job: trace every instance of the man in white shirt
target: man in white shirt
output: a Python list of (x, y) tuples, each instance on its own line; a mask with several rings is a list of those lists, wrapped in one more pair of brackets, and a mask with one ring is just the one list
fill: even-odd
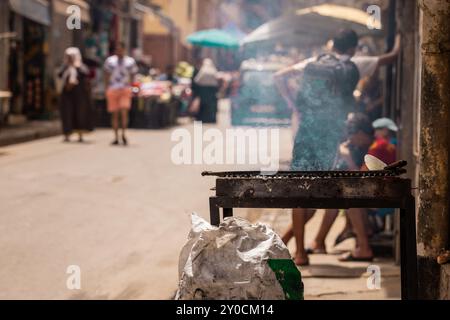
[(122, 141), (125, 146), (129, 143), (126, 137), (126, 130), (128, 126), (128, 115), (132, 102), (132, 83), (138, 71), (138, 68), (135, 59), (125, 55), (125, 47), (123, 43), (117, 43), (115, 49), (115, 54), (107, 59), (104, 65), (106, 87), (107, 89), (106, 94), (108, 111), (112, 114), (112, 125), (115, 135), (115, 139), (111, 145), (119, 145), (119, 120), (121, 116)]
[[(391, 52), (378, 56), (355, 56), (356, 51), (356, 47), (353, 48), (344, 53), (339, 52), (335, 47), (334, 51), (339, 56), (349, 56), (351, 61), (355, 64), (358, 69), (360, 76), (360, 80), (373, 76), (380, 67), (394, 63), (397, 58), (400, 51), (401, 43), (401, 36), (397, 34), (394, 47)], [(318, 58), (313, 57), (304, 60), (294, 65), (282, 70), (276, 74), (276, 82), (280, 92), (287, 102), (290, 107), (296, 110), (295, 103), (298, 87), (294, 90), (286, 85), (289, 79), (296, 78), (297, 82), (301, 78), (303, 70), (308, 64)]]
[[(380, 56), (372, 57), (355, 57), (358, 41), (358, 37), (354, 31), (350, 30), (341, 30), (334, 39), (334, 53), (336, 57), (343, 60), (350, 59), (356, 66), (359, 72), (360, 79), (372, 76), (380, 66), (386, 65), (394, 62), (397, 57), (400, 50), (400, 36), (397, 36), (394, 48), (391, 52)], [(297, 99), (301, 81), (306, 67), (318, 58), (313, 57), (278, 72), (275, 76), (275, 81), (281, 94), (295, 113), (302, 112), (302, 106), (297, 106)], [(294, 236), (296, 240), (297, 249), (295, 257), (295, 263), (300, 266), (304, 266), (309, 264), (308, 255), (304, 245), (304, 231), (305, 225), (314, 214), (314, 211), (306, 209), (295, 209), (293, 213), (293, 226), (287, 231), (283, 237), (283, 241), (287, 244)], [(317, 143), (305, 142), (306, 138), (300, 143), (295, 143), (294, 151), (293, 170), (310, 170), (309, 168), (314, 166), (314, 162), (320, 162), (324, 159), (307, 158), (310, 151), (324, 147), (329, 151), (321, 152), (315, 152), (323, 157), (332, 158), (336, 153), (330, 155), (331, 149), (331, 145), (327, 148), (325, 143), (327, 139), (327, 135)], [(303, 132), (312, 137), (314, 134), (307, 134), (309, 130), (304, 127), (309, 125), (310, 129), (316, 127), (320, 133), (320, 123), (314, 125), (311, 119), (306, 123), (303, 117)], [(369, 258), (370, 252), (354, 252), (355, 258)], [(338, 122), (343, 119), (336, 119), (335, 123), (330, 122), (330, 126), (335, 126), (337, 131), (339, 128)], [(331, 170), (332, 163), (327, 159), (327, 164), (328, 168), (321, 168), (317, 170)], [(294, 79), (297, 84), (294, 91), (290, 85), (290, 79)], [(300, 131), (298, 131), (297, 137), (301, 136)], [(302, 163), (297, 167), (295, 163)], [(356, 217), (355, 219), (362, 219), (362, 217)]]

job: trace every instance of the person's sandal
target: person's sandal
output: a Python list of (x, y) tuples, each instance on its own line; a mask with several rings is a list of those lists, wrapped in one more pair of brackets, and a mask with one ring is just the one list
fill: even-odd
[(124, 135), (122, 138), (123, 145), (126, 146), (128, 145), (128, 141), (126, 137)]
[(351, 253), (347, 254), (338, 259), (339, 262), (373, 262), (374, 258), (373, 256), (371, 257), (362, 258), (353, 256), (353, 255), (354, 254)]
[(113, 146), (118, 146), (119, 145), (119, 141), (117, 140), (114, 141), (110, 144)]
[(356, 238), (356, 234), (354, 232), (350, 231), (345, 231), (338, 235), (338, 236), (335, 241), (335, 246), (336, 246), (347, 240), (352, 238)]

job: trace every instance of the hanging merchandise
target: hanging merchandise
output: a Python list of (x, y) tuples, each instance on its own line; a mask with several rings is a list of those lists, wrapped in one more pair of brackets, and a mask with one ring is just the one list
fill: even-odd
[(44, 86), (45, 64), (46, 59), (44, 50), (45, 46), (45, 31), (44, 26), (28, 19), (24, 19), (24, 77), (26, 89), (25, 94), (25, 112), (29, 118), (42, 118), (44, 111)]

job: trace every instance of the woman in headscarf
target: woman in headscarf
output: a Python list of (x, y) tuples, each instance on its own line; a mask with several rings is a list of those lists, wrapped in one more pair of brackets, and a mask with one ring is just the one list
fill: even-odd
[(206, 123), (217, 123), (218, 96), (219, 88), (218, 71), (211, 59), (204, 59), (201, 67), (197, 74), (194, 76), (193, 85), (193, 92), (194, 98), (200, 98), (200, 107), (197, 116), (197, 120)]
[(71, 135), (75, 132), (78, 134), (79, 142), (83, 142), (83, 133), (93, 131), (93, 124), (92, 107), (90, 97), (89, 78), (89, 69), (83, 63), (79, 48), (70, 47), (65, 51), (64, 64), (58, 72), (58, 77), (61, 83), (60, 110), (63, 128), (63, 132), (65, 137), (65, 142), (69, 142)]

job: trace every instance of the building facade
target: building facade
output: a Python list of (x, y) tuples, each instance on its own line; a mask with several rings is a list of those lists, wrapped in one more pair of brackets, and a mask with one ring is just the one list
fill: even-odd
[(288, 11), (291, 6), (291, 0), (155, 0), (151, 1), (153, 12), (149, 12), (145, 18), (144, 26), (145, 42), (144, 46), (145, 52), (153, 56), (153, 65), (160, 69), (164, 69), (168, 66), (182, 60), (193, 62), (203, 55), (214, 56), (216, 52), (206, 52), (200, 53), (186, 42), (186, 38), (193, 32), (210, 28), (230, 29), (242, 34), (250, 32), (260, 25)]
[(153, 0), (151, 3), (151, 11), (148, 11), (144, 19), (144, 26), (143, 31), (145, 40), (144, 47), (144, 52), (152, 56), (152, 65), (157, 68), (163, 70), (179, 61), (193, 61), (193, 55), (192, 47), (186, 42), (186, 38), (195, 31), (200, 30), (220, 27), (219, 12), (220, 0)]
[(397, 76), (393, 85), (397, 87), (393, 115), (400, 123), (400, 157), (409, 161), (408, 174), (416, 188), (414, 192), (417, 203), (417, 236), (419, 283), (419, 298), (424, 299), (450, 299), (450, 264), (438, 264), (438, 256), (450, 248), (450, 202), (449, 168), (450, 132), (449, 126), (450, 116), (450, 91), (446, 88), (450, 87), (450, 55), (448, 37), (450, 30), (450, 0), (396, 0), (397, 29), (402, 35), (402, 52), (398, 62)]
[[(144, 0), (5, 0), (0, 2), (0, 91), (11, 93), (12, 97), (9, 110), (8, 117), (10, 123), (20, 123), (30, 119), (50, 119), (58, 115), (57, 100), (57, 94), (55, 88), (55, 70), (62, 64), (65, 49), (72, 46), (80, 48), (85, 58), (95, 64), (101, 65), (103, 61), (110, 53), (111, 46), (118, 41), (124, 41), (131, 52), (142, 47), (142, 39), (143, 13), (138, 10), (137, 5), (148, 3)], [(73, 17), (80, 20), (80, 24), (70, 25)]]

